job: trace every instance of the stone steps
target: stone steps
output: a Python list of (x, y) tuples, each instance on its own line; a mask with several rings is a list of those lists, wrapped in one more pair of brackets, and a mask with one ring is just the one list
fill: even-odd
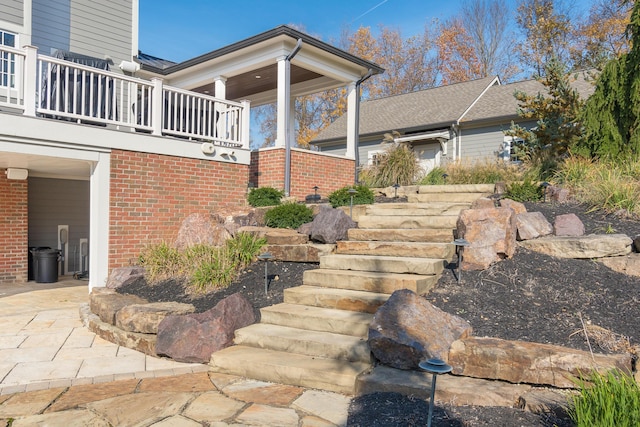
[(299, 287), (289, 288), (284, 290), (284, 301), (285, 303), (353, 311), (368, 313), (375, 313), (378, 308), (389, 298), (388, 294), (370, 292), (358, 290), (348, 290), (336, 288), (332, 288), (304, 285)]
[(320, 269), (327, 269), (350, 270), (396, 273), (404, 273), (424, 275), (440, 275), (444, 269), (446, 261), (442, 259), (437, 259), (414, 257), (400, 257), (386, 256), (364, 255), (348, 255), (334, 254), (320, 257)]
[(390, 216), (425, 216), (448, 215), (458, 215), (461, 210), (470, 208), (470, 203), (453, 203), (438, 202), (434, 203), (395, 203), (377, 204), (367, 206), (365, 215)]
[(314, 270), (308, 270), (304, 272), (303, 281), (304, 285), (330, 287), (388, 294), (390, 294), (399, 289), (409, 289), (419, 294), (424, 294), (430, 290), (437, 282), (437, 277), (434, 275), (422, 275), (357, 271), (351, 270), (319, 269)]
[(357, 226), (361, 229), (454, 229), (456, 226), (458, 215), (420, 216), (406, 216), (398, 214), (393, 216), (385, 215), (367, 215), (360, 218)]
[(455, 246), (451, 243), (411, 242), (362, 241), (338, 241), (336, 248), (336, 253), (347, 255), (373, 255), (388, 256), (411, 257), (440, 258), (448, 260), (452, 259), (455, 252)]
[(471, 194), (476, 194), (476, 198), (483, 197), (480, 195), (489, 195), (494, 193), (495, 189), (495, 184), (459, 184), (455, 185), (424, 185), (418, 187), (418, 194), (439, 194), (452, 195), (464, 193)]
[(330, 358), (348, 361), (371, 362), (371, 354), (365, 338), (333, 333), (313, 331), (306, 331), (302, 335), (299, 329), (277, 325), (257, 323), (236, 331), (234, 343), (238, 345), (242, 345), (271, 350), (280, 351), (324, 358)]
[(407, 201), (411, 203), (420, 203), (443, 202), (471, 203), (481, 197), (488, 197), (493, 193), (438, 193), (426, 192), (428, 193), (410, 194), (407, 195)]
[(336, 392), (351, 395), (355, 394), (356, 380), (360, 374), (368, 371), (371, 367), (370, 363), (358, 362), (350, 362), (342, 360), (317, 357), (286, 352), (263, 349), (241, 345), (235, 345), (224, 349), (213, 354), (210, 363), (211, 371), (241, 376), (259, 380), (283, 384), (288, 384)]
[(349, 335), (360, 337), (366, 337), (368, 334), (368, 327), (374, 315), (367, 313), (302, 305), (285, 303), (281, 303), (260, 310), (262, 323), (272, 324), (291, 327), (298, 329)]
[(407, 242), (430, 242), (451, 243), (454, 239), (454, 228), (444, 229), (362, 229), (356, 228), (348, 230), (348, 240), (363, 241), (384, 241)]

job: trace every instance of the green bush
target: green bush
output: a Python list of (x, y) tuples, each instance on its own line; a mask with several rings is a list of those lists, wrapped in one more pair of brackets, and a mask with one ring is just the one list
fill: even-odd
[(242, 267), (249, 265), (254, 259), (261, 249), (266, 243), (266, 238), (258, 238), (249, 233), (238, 233), (235, 237), (226, 241), (226, 247), (230, 252), (236, 264)]
[(571, 398), (570, 403), (569, 414), (577, 427), (631, 427), (640, 425), (640, 388), (631, 375), (620, 372), (611, 371), (606, 374), (592, 373), (588, 379), (580, 378), (576, 382), (580, 390), (579, 394)]
[(306, 223), (313, 221), (313, 210), (306, 206), (306, 205), (294, 203), (286, 203), (268, 210), (265, 214), (265, 222), (266, 226), (274, 228), (286, 228), (295, 229)]
[(386, 134), (384, 142), (388, 144), (383, 152), (378, 154), (375, 162), (371, 165), (365, 168), (365, 175), (369, 184), (375, 187), (387, 187), (395, 184), (404, 185), (411, 185), (421, 178), (424, 173), (419, 160), (416, 154), (410, 145), (403, 143), (398, 143), (392, 142), (394, 137), (399, 136), (399, 133), (393, 131), (393, 134)]
[(507, 190), (504, 197), (520, 202), (530, 201), (530, 202), (543, 200), (543, 188), (540, 184), (533, 183), (530, 179), (526, 179), (521, 182), (515, 182), (507, 186)]
[(269, 206), (273, 206), (280, 205), (284, 192), (271, 187), (263, 187), (259, 188), (255, 188), (251, 189), (248, 195), (248, 202), (250, 206), (254, 207)]
[(446, 183), (445, 175), (447, 175), (445, 169), (441, 167), (435, 167), (420, 181), (419, 185), (442, 185)]
[(349, 190), (353, 187), (357, 191), (353, 196), (353, 205), (368, 204), (373, 204), (375, 200), (375, 197), (371, 189), (363, 185), (358, 185), (354, 187), (352, 186), (344, 187), (335, 191), (328, 196), (329, 201), (334, 208), (342, 206), (349, 206), (351, 202), (351, 194), (349, 194)]

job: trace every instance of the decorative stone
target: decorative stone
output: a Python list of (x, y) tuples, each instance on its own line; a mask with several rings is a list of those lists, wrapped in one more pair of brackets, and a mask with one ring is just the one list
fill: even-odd
[(319, 263), (321, 255), (328, 255), (334, 252), (336, 245), (334, 244), (307, 244), (303, 245), (270, 245), (263, 248), (264, 252), (269, 252), (273, 256), (275, 260), (290, 262)]
[(126, 306), (119, 310), (116, 315), (116, 326), (126, 331), (153, 334), (157, 334), (158, 324), (168, 315), (182, 315), (195, 312), (195, 308), (192, 304), (188, 304), (175, 302), (155, 302), (157, 303), (139, 304), (135, 304)]
[(572, 381), (581, 374), (584, 375), (595, 369), (599, 372), (605, 372), (612, 369), (617, 369), (627, 372), (631, 372), (632, 362), (630, 354), (603, 355), (552, 345), (518, 341), (511, 341), (494, 338), (469, 337), (454, 342), (451, 347), (448, 362), (453, 368), (452, 374), (478, 378), (504, 380), (514, 383), (543, 384), (563, 388), (573, 388), (577, 385)]
[(483, 270), (499, 260), (513, 256), (516, 248), (516, 224), (514, 211), (510, 208), (501, 207), (488, 209), (470, 209), (461, 211), (460, 215), (457, 221), (457, 228), (459, 237), (464, 238), (471, 244), (464, 249), (462, 270)]
[(547, 220), (541, 212), (525, 212), (516, 215), (517, 239), (520, 240), (528, 240), (552, 234), (553, 230), (553, 227)]
[(94, 288), (89, 296), (89, 300), (91, 312), (95, 314), (104, 322), (115, 326), (117, 312), (124, 307), (133, 304), (146, 304), (148, 301), (137, 296), (126, 294), (119, 294), (112, 290), (104, 288)]
[(404, 289), (394, 292), (384, 304), (376, 312), (369, 328), (368, 343), (375, 357), (384, 364), (399, 369), (418, 369), (418, 365), (421, 361), (432, 358), (437, 358), (447, 361), (450, 344), (456, 340), (471, 335), (472, 327), (464, 319), (449, 314), (432, 305), (428, 301), (410, 290)]
[(609, 268), (617, 272), (629, 275), (631, 276), (640, 277), (640, 254), (636, 253), (632, 253), (626, 256), (611, 257), (607, 257), (599, 259), (599, 261)]
[(347, 231), (351, 228), (356, 228), (357, 224), (346, 214), (342, 210), (325, 207), (323, 207), (313, 220), (311, 228), (311, 240), (322, 243), (335, 243), (339, 240), (343, 240), (347, 239)]
[(587, 259), (628, 255), (631, 251), (631, 240), (628, 236), (621, 234), (593, 235), (575, 237), (564, 237), (548, 236), (520, 242), (521, 246), (534, 251), (561, 258)]
[(175, 247), (180, 248), (190, 247), (198, 244), (203, 244), (217, 246), (222, 246), (231, 235), (223, 225), (218, 223), (215, 219), (210, 216), (202, 214), (194, 213), (185, 218), (182, 223), (178, 232), (178, 236), (175, 242)]
[(268, 245), (302, 245), (307, 243), (309, 239), (308, 235), (299, 233), (295, 230), (287, 229), (270, 229), (265, 233), (265, 237)]
[(559, 215), (555, 218), (553, 226), (554, 228), (554, 234), (557, 236), (583, 236), (585, 233), (585, 227), (581, 220), (575, 214), (571, 213), (569, 214)]
[(636, 235), (633, 239), (633, 247), (635, 252), (640, 252), (640, 235)]
[(569, 199), (570, 195), (570, 191), (564, 188), (557, 187), (553, 186), (549, 186), (547, 189), (547, 200), (558, 203), (566, 203)]
[(516, 215), (520, 214), (528, 212), (527, 211), (526, 207), (523, 203), (515, 201), (511, 199), (501, 199), (500, 202), (500, 206), (505, 208), (509, 208), (513, 209)]
[(145, 270), (143, 267), (134, 266), (114, 268), (108, 278), (105, 286), (110, 289), (116, 289), (122, 286), (138, 283), (140, 281), (145, 281)]
[(255, 316), (252, 306), (241, 294), (237, 293), (222, 300), (213, 308), (203, 313), (178, 316), (172, 315), (166, 317), (159, 323), (156, 350), (157, 354), (167, 356), (177, 361), (186, 362), (205, 363), (209, 362), (212, 353), (232, 344), (233, 336), (236, 329), (247, 326), (255, 322)]
[(472, 209), (479, 209), (494, 208), (495, 206), (494, 200), (484, 197), (482, 197), (477, 199), (472, 203), (471, 208)]

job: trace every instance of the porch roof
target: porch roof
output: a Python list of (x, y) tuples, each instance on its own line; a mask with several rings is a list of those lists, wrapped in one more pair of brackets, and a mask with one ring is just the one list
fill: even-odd
[(342, 86), (357, 80), (371, 70), (373, 74), (383, 73), (384, 69), (372, 62), (365, 60), (283, 24), (273, 29), (180, 63), (172, 64), (170, 62), (146, 55), (140, 55), (135, 59), (142, 65), (139, 74), (149, 77), (156, 76), (165, 79), (172, 85), (203, 93), (214, 93), (214, 85), (213, 78), (218, 76), (226, 79), (226, 98), (235, 100), (248, 99), (255, 105), (273, 102), (276, 96), (277, 82), (277, 60), (289, 54), (295, 46), (298, 40), (302, 40), (302, 49), (291, 62), (291, 94), (296, 97)]

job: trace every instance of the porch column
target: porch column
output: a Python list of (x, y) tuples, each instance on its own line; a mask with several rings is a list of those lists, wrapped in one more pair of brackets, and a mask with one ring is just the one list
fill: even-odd
[(89, 243), (89, 271), (91, 272), (89, 280), (89, 291), (95, 287), (104, 287), (108, 276), (109, 259), (110, 227), (110, 178), (111, 170), (109, 153), (99, 153), (99, 160), (92, 165), (92, 171), (90, 179), (90, 220)]
[(289, 97), (290, 99), (290, 63), (285, 56), (277, 58), (277, 131), (275, 145), (277, 147), (286, 147), (288, 123), (287, 122), (287, 117), (289, 116), (290, 106)]
[(214, 96), (217, 98), (226, 100), (226, 83), (227, 79), (224, 77), (220, 76), (216, 76), (214, 79)]
[(37, 47), (26, 45), (28, 46), (24, 46), (26, 53), (22, 78), (24, 86), (24, 90), (23, 94), (24, 98), (24, 107), (25, 105), (24, 115), (34, 117), (36, 116), (36, 104), (37, 90), (36, 86), (37, 74)]
[(357, 106), (358, 98), (358, 92), (356, 83), (354, 81), (348, 85), (347, 92), (347, 136), (345, 157), (352, 159), (356, 159), (356, 148), (355, 143), (358, 132), (358, 122), (357, 118), (358, 110)]

